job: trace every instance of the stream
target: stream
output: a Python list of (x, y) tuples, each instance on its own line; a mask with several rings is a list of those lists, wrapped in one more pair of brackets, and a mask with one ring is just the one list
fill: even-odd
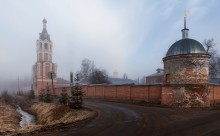
[(20, 123), (20, 125), (22, 128), (27, 127), (35, 122), (35, 117), (32, 115), (22, 110), (20, 106), (18, 106), (17, 111), (18, 112), (22, 115)]

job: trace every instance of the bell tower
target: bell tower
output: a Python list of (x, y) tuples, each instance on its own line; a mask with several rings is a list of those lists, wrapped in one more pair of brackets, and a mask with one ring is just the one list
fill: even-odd
[[(53, 44), (51, 40), (50, 41), (50, 36), (47, 31), (46, 27), (47, 23), (47, 19), (43, 19), (43, 29), (41, 33), (39, 34), (39, 38), (36, 42), (36, 44), (37, 62), (34, 64), (33, 69), (33, 79), (34, 89), (37, 96), (39, 92), (40, 91), (44, 89), (48, 86), (53, 87), (56, 86), (57, 80), (56, 76), (57, 74), (57, 66), (56, 64), (52, 62), (52, 54)], [(52, 85), (53, 83), (53, 86)]]

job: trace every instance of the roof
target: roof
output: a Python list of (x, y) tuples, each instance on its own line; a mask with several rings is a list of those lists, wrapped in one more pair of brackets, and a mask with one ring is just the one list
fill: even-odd
[(185, 38), (186, 39), (182, 39), (176, 42), (172, 45), (171, 46), (167, 52), (166, 56), (169, 56), (182, 54), (186, 54), (201, 53), (206, 53), (206, 52), (202, 44), (199, 42), (193, 39)]
[(57, 78), (57, 83), (60, 84), (70, 84), (70, 81), (68, 81), (62, 78)]
[(43, 40), (48, 39), (46, 40), (50, 41), (50, 36), (47, 31), (46, 28), (47, 20), (44, 18), (42, 22), (43, 22), (43, 29), (41, 34), (40, 32), (40, 39)]
[(91, 77), (85, 77), (81, 79), (80, 82), (82, 84), (90, 84)]
[[(115, 78), (108, 78), (108, 79), (110, 83), (110, 85), (126, 85), (131, 84), (135, 84), (137, 83), (133, 80), (129, 79)], [(84, 78), (79, 82), (82, 84), (90, 84), (91, 82), (90, 83), (91, 77), (86, 77)]]
[(135, 81), (134, 81), (130, 79), (114, 78), (108, 78), (111, 83), (109, 84), (114, 85), (124, 85), (131, 84), (135, 84)]
[(43, 28), (42, 33), (40, 33), (40, 39), (43, 40), (48, 39), (46, 40), (50, 41), (50, 36), (47, 31), (46, 28)]
[(150, 77), (163, 76), (164, 74), (164, 72), (160, 72), (162, 73), (155, 73), (148, 76), (146, 77)]
[(164, 75), (164, 70), (159, 68), (155, 71), (158, 71), (155, 73), (147, 76), (147, 77), (151, 77), (162, 76)]

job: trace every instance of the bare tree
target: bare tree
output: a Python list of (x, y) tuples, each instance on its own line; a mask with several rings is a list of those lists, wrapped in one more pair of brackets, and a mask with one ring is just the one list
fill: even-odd
[(92, 61), (88, 59), (84, 59), (83, 61), (82, 59), (81, 68), (81, 69), (79, 73), (78, 73), (81, 78), (86, 77), (87, 77), (93, 72), (95, 68), (94, 61)]
[(214, 41), (213, 37), (212, 39), (205, 39), (204, 42), (203, 42), (206, 48), (206, 53), (211, 53), (212, 56), (212, 53), (216, 53), (216, 49), (215, 51), (214, 47), (216, 44)]
[(109, 84), (110, 83), (108, 79), (108, 75), (106, 71), (105, 70), (101, 70), (98, 69), (94, 70), (91, 74), (90, 82), (93, 84)]
[(216, 43), (215, 43), (213, 38), (211, 39), (205, 39), (203, 43), (206, 48), (206, 53), (210, 54), (211, 56), (209, 64), (209, 74), (210, 78), (216, 78), (219, 74), (220, 76), (220, 59), (216, 49), (215, 48)]
[(123, 79), (128, 79), (128, 77), (126, 73), (123, 74)]

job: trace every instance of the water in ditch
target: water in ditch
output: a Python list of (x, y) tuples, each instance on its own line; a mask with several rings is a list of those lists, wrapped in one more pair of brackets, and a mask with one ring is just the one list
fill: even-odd
[(35, 122), (35, 117), (32, 115), (22, 110), (20, 106), (18, 106), (17, 111), (18, 112), (20, 113), (22, 117), (21, 118), (20, 125), (22, 128), (27, 127)]

